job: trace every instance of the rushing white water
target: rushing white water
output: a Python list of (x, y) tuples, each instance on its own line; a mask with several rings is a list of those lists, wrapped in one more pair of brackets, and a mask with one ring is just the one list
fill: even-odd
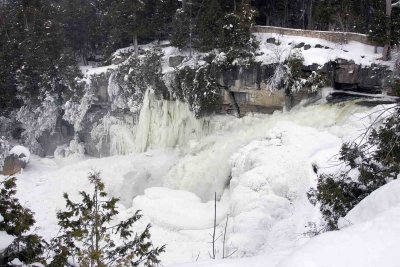
[[(221, 116), (214, 117), (210, 123), (214, 133), (204, 137), (196, 143), (192, 143), (187, 148), (187, 153), (171, 171), (166, 176), (164, 185), (171, 188), (187, 190), (195, 193), (204, 200), (212, 199), (214, 191), (221, 195), (231, 176), (231, 170), (229, 164), (230, 157), (243, 146), (254, 140), (264, 139), (277, 124), (287, 121), (304, 126), (310, 126), (319, 129), (324, 129), (332, 131), (336, 129), (335, 125), (340, 124), (342, 120), (346, 120), (354, 112), (364, 110), (360, 107), (349, 103), (346, 107), (332, 106), (324, 104), (302, 108), (298, 108), (287, 113), (277, 112), (272, 115), (251, 115), (238, 119), (233, 117)], [(360, 125), (354, 125), (355, 129)], [(215, 125), (219, 125), (218, 129)]]

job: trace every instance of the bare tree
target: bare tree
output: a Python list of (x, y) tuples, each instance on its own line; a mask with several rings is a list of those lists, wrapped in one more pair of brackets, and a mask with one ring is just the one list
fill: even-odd
[(217, 198), (216, 193), (215, 191), (214, 204), (214, 222), (212, 238), (212, 253), (210, 255), (211, 258), (214, 259), (216, 258), (216, 251), (215, 246), (216, 240), (219, 238), (216, 238), (216, 206)]
[(391, 29), (391, 20), (392, 4), (392, 0), (386, 0), (386, 26), (385, 24), (386, 30), (386, 42), (383, 49), (382, 55), (382, 59), (386, 61), (390, 60), (390, 53)]

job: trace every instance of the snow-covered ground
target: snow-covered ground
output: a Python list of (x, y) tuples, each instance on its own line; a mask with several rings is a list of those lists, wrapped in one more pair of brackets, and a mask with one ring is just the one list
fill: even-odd
[[(321, 170), (336, 168), (337, 153), (343, 141), (354, 140), (378, 115), (382, 107), (366, 108), (351, 103), (331, 105), (323, 104), (297, 108), (289, 112), (277, 112), (272, 115), (252, 114), (239, 119), (232, 116), (217, 116), (204, 119), (201, 123), (201, 127), (197, 127), (193, 117), (184, 117), (185, 123), (176, 123), (183, 118), (175, 113), (184, 114), (182, 107), (175, 107), (165, 101), (143, 104), (143, 111), (149, 116), (141, 116), (140, 127), (131, 133), (152, 136), (143, 141), (151, 150), (99, 159), (74, 157), (65, 159), (41, 158), (32, 155), (29, 164), (22, 174), (18, 175), (18, 195), (22, 203), (34, 211), (39, 233), (46, 238), (57, 235), (56, 211), (64, 207), (63, 192), (68, 192), (72, 199), (78, 199), (78, 191), (88, 189), (87, 174), (92, 170), (100, 170), (108, 192), (113, 196), (121, 198), (119, 219), (124, 218), (139, 208), (145, 216), (138, 227), (142, 228), (148, 223), (152, 224), (152, 237), (156, 245), (167, 244), (166, 252), (162, 256), (163, 264), (167, 266), (239, 266), (282, 266), (326, 266), (320, 264), (326, 254), (340, 246), (340, 242), (346, 242), (349, 249), (356, 245), (350, 242), (350, 238), (369, 230), (377, 232), (366, 237), (374, 238), (380, 234), (379, 229), (389, 219), (399, 215), (399, 209), (382, 213), (381, 217), (368, 217), (339, 232), (325, 234), (310, 240), (304, 235), (306, 222), (320, 220), (319, 210), (309, 203), (306, 197), (307, 190), (315, 184), (316, 177), (311, 164), (317, 164)], [(223, 252), (222, 235), (217, 241), (217, 259), (221, 258), (223, 254), (230, 255), (230, 259), (209, 261), (209, 257), (214, 208), (214, 192), (217, 192), (217, 237), (222, 234), (228, 217), (225, 246)], [(384, 244), (375, 246), (381, 250), (380, 257), (393, 251), (383, 249)], [(144, 144), (135, 139), (132, 144), (143, 148)], [(338, 264), (329, 266), (344, 266), (332, 255)], [(116, 138), (131, 138), (127, 136), (116, 135)], [(364, 225), (366, 219), (370, 224), (368, 228)], [(357, 244), (364, 245), (362, 241), (356, 239)], [(126, 140), (119, 140), (121, 144), (127, 144)], [(383, 234), (388, 235), (390, 230), (384, 230)], [(183, 142), (174, 142), (170, 140), (186, 140)], [(353, 216), (361, 216), (362, 211)], [(367, 266), (352, 264), (347, 266)], [(148, 97), (146, 101), (155, 101)]]
[[(257, 57), (257, 60), (267, 63), (276, 61), (278, 55), (282, 61), (286, 58), (288, 54), (298, 51), (303, 55), (305, 65), (317, 64), (322, 65), (332, 60), (339, 59), (353, 60), (356, 64), (360, 64), (363, 66), (368, 66), (372, 64), (383, 64), (392, 65), (394, 62), (386, 62), (379, 60), (382, 56), (381, 53), (375, 53), (375, 49), (374, 46), (352, 41), (346, 44), (340, 44), (321, 39), (298, 36), (290, 36), (277, 34), (257, 33), (255, 35), (260, 43), (259, 51), (263, 53)], [(280, 42), (279, 47), (266, 41), (270, 38), (275, 38), (275, 42)], [(309, 45), (310, 49), (304, 49), (304, 46), (300, 48), (296, 48), (294, 47), (300, 43), (304, 43), (304, 45)], [(381, 52), (381, 48), (379, 48), (377, 52)]]
[[(259, 47), (256, 53), (256, 61), (267, 64), (285, 61), (289, 55), (298, 52), (303, 56), (305, 65), (317, 64), (321, 66), (328, 62), (337, 59), (353, 60), (357, 64), (364, 66), (369, 66), (373, 64), (387, 65), (393, 69), (395, 61), (381, 61), (382, 46), (377, 48), (377, 53), (375, 53), (375, 47), (373, 46), (353, 41), (346, 44), (340, 44), (317, 38), (284, 35), (272, 33), (254, 33), (254, 35), (259, 42)], [(193, 50), (192, 53), (192, 58), (189, 60), (189, 49), (178, 49), (177, 47), (169, 46), (169, 42), (162, 42), (161, 44), (151, 43), (139, 46), (142, 50), (147, 50), (157, 46), (160, 48), (164, 55), (162, 65), (162, 72), (167, 73), (176, 70), (168, 65), (170, 56), (184, 56), (185, 58), (179, 67), (183, 67), (189, 65), (201, 65), (206, 62), (200, 59), (208, 54)], [(99, 67), (87, 66), (81, 66), (82, 73), (88, 76), (102, 73), (108, 70), (117, 68), (119, 65), (113, 65)], [(114, 56), (119, 58), (119, 53), (129, 52), (133, 52), (133, 46), (117, 50)], [(266, 42), (270, 38), (274, 38), (278, 45)], [(310, 48), (304, 50), (304, 46), (297, 48), (294, 47), (302, 43)]]

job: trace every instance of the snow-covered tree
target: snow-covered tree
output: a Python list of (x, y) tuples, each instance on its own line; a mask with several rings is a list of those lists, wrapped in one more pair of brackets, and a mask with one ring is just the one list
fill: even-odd
[[(299, 91), (303, 88), (309, 88), (310, 91), (315, 91), (325, 85), (326, 81), (324, 76), (314, 71), (310, 73), (306, 73), (302, 70), (303, 66), (304, 59), (302, 55), (299, 51), (289, 52), (282, 51), (275, 53), (277, 62), (275, 66), (275, 69), (271, 77), (267, 81), (268, 89), (272, 91), (283, 89), (288, 96)], [(282, 62), (282, 57), (286, 56), (288, 57)]]

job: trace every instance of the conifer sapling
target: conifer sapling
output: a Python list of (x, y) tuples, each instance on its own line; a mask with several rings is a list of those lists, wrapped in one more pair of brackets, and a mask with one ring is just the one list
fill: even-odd
[(60, 236), (52, 240), (52, 245), (55, 255), (49, 266), (61, 266), (66, 265), (73, 266), (78, 263), (81, 266), (157, 266), (160, 262), (158, 256), (165, 250), (165, 246), (157, 247), (154, 248), (150, 239), (149, 224), (142, 233), (136, 233), (132, 228), (133, 224), (143, 216), (137, 210), (134, 215), (128, 219), (115, 224), (113, 220), (118, 213), (116, 205), (120, 199), (114, 198), (107, 198), (107, 194), (103, 183), (98, 172), (89, 173), (89, 180), (94, 189), (92, 194), (82, 191), (80, 193), (82, 200), (78, 203), (73, 202), (65, 192), (64, 196), (67, 210), (58, 212), (57, 217), (61, 228), (60, 232)]

